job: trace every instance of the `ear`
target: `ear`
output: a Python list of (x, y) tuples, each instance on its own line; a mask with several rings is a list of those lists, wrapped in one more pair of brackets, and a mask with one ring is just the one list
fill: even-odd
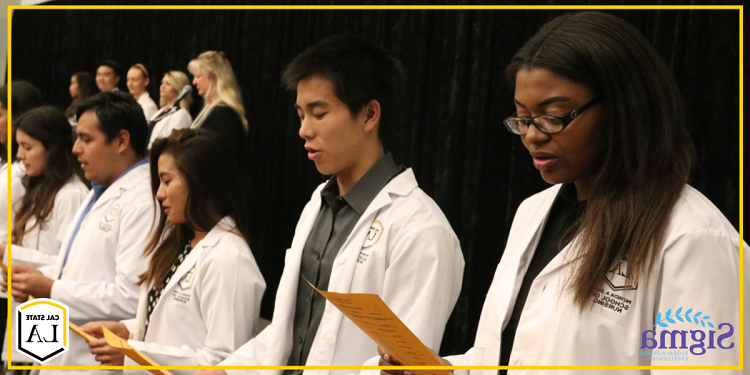
[(122, 154), (126, 152), (129, 148), (130, 142), (130, 135), (128, 131), (123, 129), (119, 131), (119, 133), (115, 140), (112, 141), (117, 142), (118, 153)]
[(379, 102), (376, 100), (372, 100), (363, 108), (364, 116), (364, 131), (369, 132), (373, 131), (379, 123), (381, 114), (381, 108)]

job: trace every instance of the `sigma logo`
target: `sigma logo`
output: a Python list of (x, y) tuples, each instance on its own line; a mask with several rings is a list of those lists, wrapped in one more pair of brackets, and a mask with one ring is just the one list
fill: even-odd
[(68, 323), (67, 306), (54, 300), (41, 298), (32, 300), (20, 305), (16, 309), (16, 315), (18, 319), (17, 329), (13, 338), (16, 345), (16, 349), (43, 364), (68, 351)]
[[(701, 312), (688, 309), (683, 312), (683, 308), (679, 308), (673, 316), (671, 308), (663, 315), (659, 312), (656, 318), (656, 323), (653, 327), (669, 328), (669, 324), (690, 323), (689, 326), (696, 325), (695, 329), (661, 329), (659, 333), (654, 330), (646, 330), (642, 332), (641, 341), (641, 355), (651, 355), (655, 361), (688, 361), (687, 353), (698, 356), (706, 354), (708, 350), (717, 349), (731, 349), (735, 347), (734, 343), (731, 339), (734, 333), (734, 327), (729, 323), (722, 323), (717, 326), (710, 321), (710, 316)], [(682, 327), (687, 328), (685, 324), (681, 324)]]

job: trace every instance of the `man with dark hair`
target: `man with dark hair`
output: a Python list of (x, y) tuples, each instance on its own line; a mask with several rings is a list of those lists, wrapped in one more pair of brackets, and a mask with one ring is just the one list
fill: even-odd
[(318, 289), (344, 293), (377, 293), (418, 337), (436, 352), (439, 348), (444, 328), (460, 291), (464, 263), (459, 242), (447, 220), (436, 203), (419, 188), (412, 170), (395, 164), (390, 153), (386, 153), (380, 138), (384, 113), (392, 110), (403, 75), (399, 61), (381, 48), (361, 38), (344, 36), (326, 39), (295, 58), (283, 72), (283, 83), (297, 92), (296, 107), (301, 123), (299, 134), (305, 141), (308, 157), (323, 175), (333, 175), (329, 181), (319, 186), (302, 212), (280, 282), (271, 325), (219, 365), (310, 366), (346, 366), (377, 365), (377, 349), (373, 341), (310, 286), (308, 281)]
[[(19, 301), (26, 301), (30, 295), (39, 298), (50, 298), (68, 305), (70, 321), (79, 325), (92, 320), (121, 320), (135, 317), (140, 292), (139, 277), (147, 269), (148, 259), (141, 256), (152, 234), (152, 218), (158, 219), (159, 214), (150, 190), (149, 167), (144, 155), (146, 144), (146, 121), (140, 106), (131, 95), (121, 92), (103, 92), (82, 101), (77, 110), (78, 125), (76, 129), (77, 139), (73, 148), (87, 179), (92, 182), (92, 189), (73, 220), (63, 240), (57, 263), (37, 270), (22, 264), (13, 264), (13, 297)], [(52, 366), (98, 366), (84, 339), (71, 334), (69, 352), (47, 363)], [(61, 370), (47, 370), (45, 374)]]
[(119, 90), (117, 86), (120, 80), (121, 72), (121, 68), (120, 64), (112, 60), (106, 60), (102, 62), (98, 68), (95, 80), (98, 87), (101, 92), (117, 91)]

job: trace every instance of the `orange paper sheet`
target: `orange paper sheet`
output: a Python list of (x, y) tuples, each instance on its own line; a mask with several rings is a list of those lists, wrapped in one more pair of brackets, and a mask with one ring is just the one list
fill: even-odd
[[(377, 294), (345, 294), (322, 291), (312, 287), (322, 295), (379, 345), (384, 350), (405, 366), (438, 366), (442, 365), (435, 356), (409, 329), (390, 309)], [(450, 375), (447, 370), (411, 370), (418, 375)]]
[(79, 328), (76, 324), (69, 322), (69, 329), (76, 334), (81, 337), (88, 343), (93, 340), (94, 340), (94, 337), (86, 333)]
[[(102, 330), (107, 343), (118, 350), (137, 363), (142, 366), (159, 366), (159, 365), (136, 349), (129, 345), (126, 340), (123, 340), (117, 336), (104, 326), (102, 324)], [(170, 371), (162, 370), (147, 370), (156, 375), (171, 375)]]

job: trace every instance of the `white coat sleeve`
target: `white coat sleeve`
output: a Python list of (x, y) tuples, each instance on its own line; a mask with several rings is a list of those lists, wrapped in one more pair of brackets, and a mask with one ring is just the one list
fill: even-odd
[[(390, 255), (389, 264), (385, 274), (382, 299), (389, 307), (424, 344), (435, 352), (439, 351), (444, 329), (460, 293), (463, 275), (464, 261), (458, 240), (450, 228), (434, 223), (427, 223), (412, 229), (395, 243)], [(378, 366), (379, 357), (375, 356), (365, 362), (363, 366)], [(366, 370), (361, 374), (376, 374), (374, 370)]]
[(57, 254), (53, 255), (45, 253), (35, 249), (18, 245), (12, 245), (11, 251), (13, 263), (17, 262), (25, 264), (37, 269), (44, 266), (50, 265), (54, 265), (57, 259)]
[[(701, 351), (698, 341), (688, 339), (691, 352), (688, 362), (652, 362), (652, 365), (667, 366), (677, 365), (702, 366), (737, 366), (739, 362), (739, 260), (739, 252), (727, 232), (709, 229), (702, 229), (679, 237), (664, 250), (661, 291), (657, 295), (656, 307), (663, 317), (669, 309), (674, 323), (665, 328), (658, 326), (654, 329), (658, 338), (663, 330), (673, 331), (678, 330), (694, 331), (701, 330), (707, 335), (704, 346), (708, 348), (708, 330), (716, 330), (716, 349), (706, 349), (703, 355), (694, 355)], [(740, 374), (741, 370), (701, 370), (700, 374)], [(705, 317), (701, 321), (712, 322), (715, 328), (705, 327), (695, 322), (694, 315), (699, 312)], [(680, 308), (683, 320), (685, 313), (691, 308), (691, 322), (681, 322), (674, 316)], [(652, 374), (673, 374), (668, 370), (653, 370)], [(746, 308), (744, 322), (749, 321)], [(747, 289), (744, 298), (748, 300)], [(730, 329), (734, 333), (729, 337)], [(745, 348), (750, 343), (744, 342)], [(728, 336), (722, 340), (723, 334)]]
[(153, 223), (155, 204), (151, 199), (128, 206), (126, 210), (121, 211), (121, 218), (118, 224), (119, 235), (115, 255), (115, 276), (113, 281), (86, 281), (56, 280), (53, 285), (50, 298), (66, 304), (70, 310), (70, 320), (77, 321), (108, 320), (121, 320), (131, 318), (135, 316), (140, 293), (140, 287), (136, 285), (141, 274), (147, 269), (148, 259), (141, 256), (151, 236), (154, 228)]
[[(209, 366), (216, 365), (245, 343), (251, 339), (265, 285), (264, 281), (248, 249), (231, 248), (226, 251), (213, 251), (203, 267), (204, 273), (199, 282), (200, 310), (207, 333), (203, 346), (192, 348), (186, 345), (175, 347), (132, 340), (127, 341), (134, 347), (161, 365), (178, 366)], [(180, 322), (171, 322), (172, 325)]]
[[(234, 352), (229, 355), (226, 359), (219, 364), (221, 366), (258, 366), (263, 365), (263, 361), (265, 353), (271, 334), (274, 329), (274, 324), (272, 323), (255, 337), (247, 342)], [(259, 370), (247, 371), (241, 372), (244, 374), (260, 374)], [(240, 373), (234, 371), (231, 373)]]

